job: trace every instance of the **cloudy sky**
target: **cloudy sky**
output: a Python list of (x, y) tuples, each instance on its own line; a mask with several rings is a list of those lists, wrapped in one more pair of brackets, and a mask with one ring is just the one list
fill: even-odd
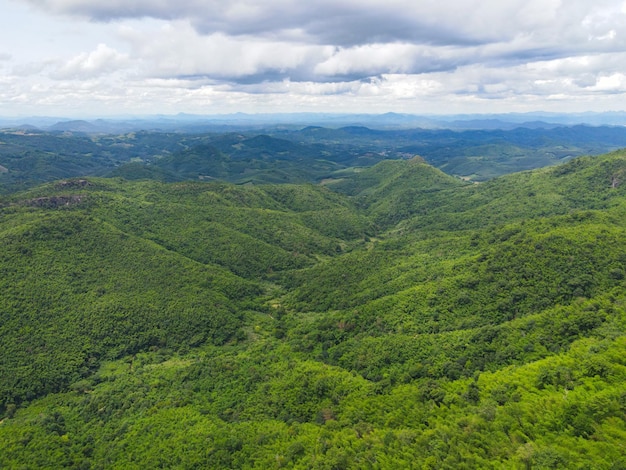
[(57, 0), (0, 0), (0, 116), (46, 115), (95, 117), (130, 114), (312, 112), (342, 112), (438, 114), (544, 111), (568, 112), (626, 110), (626, 0)]

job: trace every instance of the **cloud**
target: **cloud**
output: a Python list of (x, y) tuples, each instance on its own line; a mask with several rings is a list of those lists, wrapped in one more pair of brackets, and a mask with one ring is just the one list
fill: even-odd
[[(90, 40), (71, 48), (45, 46), (38, 61), (5, 47), (11, 58), (1, 65), (13, 75), (15, 95), (39, 97), (58, 103), (81, 99), (117, 107), (135, 106), (143, 110), (158, 102), (177, 113), (176, 106), (192, 111), (209, 106), (238, 107), (247, 104), (275, 109), (283, 106), (292, 109), (325, 107), (367, 107), (419, 112), (422, 105), (437, 111), (461, 106), (534, 106), (543, 102), (578, 102), (588, 106), (618, 106), (617, 95), (626, 94), (624, 75), (626, 62), (626, 2), (614, 0), (408, 0), (209, 0), (26, 0), (47, 18), (54, 18), (69, 32), (72, 26), (94, 33)], [(47, 36), (60, 41), (63, 37), (58, 28)], [(27, 83), (45, 84), (46, 90), (27, 87)]]
[(216, 80), (245, 81), (264, 81), (266, 76), (281, 80), (287, 76), (294, 77), (302, 77), (309, 74), (309, 70), (317, 63), (327, 58), (333, 51), (332, 47), (303, 44), (298, 44), (248, 37), (233, 37), (218, 33), (207, 36), (200, 35), (186, 22), (181, 21), (167, 24), (157, 31), (147, 34), (143, 31), (125, 28), (119, 33), (130, 45), (132, 59), (143, 62), (144, 73), (162, 77), (192, 77), (205, 78), (210, 77)]
[(435, 48), (405, 43), (392, 43), (388, 44), (372, 44), (336, 50), (334, 54), (326, 60), (316, 65), (314, 71), (321, 76), (351, 77), (355, 79), (371, 76), (376, 76), (383, 73), (394, 74), (400, 73), (415, 74), (420, 74), (453, 69), (466, 62), (467, 57), (463, 49), (448, 47)]
[[(300, 0), (143, 0), (111, 0), (104, 2), (89, 0), (29, 0), (33, 4), (53, 12), (85, 16), (95, 21), (111, 21), (116, 19), (149, 17), (166, 20), (187, 19), (203, 34), (221, 33), (232, 36), (251, 35), (293, 40), (298, 38), (311, 43), (348, 47), (365, 44), (389, 42), (407, 42), (440, 45), (484, 44), (489, 42), (510, 40), (519, 30), (539, 30), (554, 26), (560, 15), (567, 12), (566, 21), (557, 21), (575, 28), (586, 16), (589, 8), (575, 8), (588, 3), (580, 0), (568, 0), (568, 8), (562, 7), (560, 0), (511, 0), (504, 2), (497, 0), (425, 1), (403, 0), (320, 0), (314, 2), (304, 2)], [(602, 11), (601, 5), (608, 2), (600, 0), (597, 10)], [(563, 31), (554, 31), (556, 36)]]
[(609, 75), (604, 75), (599, 77), (594, 85), (586, 87), (593, 91), (605, 93), (626, 93), (626, 75), (623, 73), (613, 73)]
[(104, 44), (99, 44), (95, 50), (88, 53), (84, 53), (74, 57), (51, 73), (51, 77), (57, 79), (63, 79), (78, 78), (82, 79), (91, 78), (114, 72), (129, 65), (129, 57)]
[(296, 0), (110, 0), (106, 2), (87, 0), (28, 0), (41, 8), (58, 13), (83, 16), (95, 21), (109, 21), (131, 18), (152, 18), (163, 20), (166, 27), (157, 33), (128, 31), (126, 35), (139, 59), (153, 62), (157, 74), (212, 76), (219, 79), (247, 82), (294, 80), (354, 80), (387, 73), (426, 73), (451, 69), (465, 64), (486, 62), (508, 64), (569, 57), (584, 53), (599, 53), (625, 49), (626, 43), (626, 16), (622, 3), (611, 0), (586, 1), (582, 0), (508, 0), (459, 1), (433, 0), (319, 0), (315, 2)]
[[(458, 24), (458, 18), (479, 17), (485, 14), (505, 19), (510, 8), (503, 9), (498, 2), (461, 2), (452, 10), (442, 2), (415, 2), (407, 0), (370, 1), (338, 0), (320, 0), (316, 2), (304, 2), (297, 0), (207, 0), (180, 0), (174, 1), (156, 0), (110, 0), (106, 2), (94, 2), (90, 0), (29, 0), (34, 4), (49, 11), (84, 16), (96, 21), (109, 21), (117, 19), (150, 17), (165, 20), (190, 19), (203, 34), (223, 33), (229, 35), (255, 35), (293, 38), (295, 32), (310, 42), (333, 44), (348, 46), (373, 42), (383, 42), (401, 40), (415, 40), (432, 42), (458, 40), (465, 42), (471, 29)], [(479, 35), (484, 35), (484, 29)]]

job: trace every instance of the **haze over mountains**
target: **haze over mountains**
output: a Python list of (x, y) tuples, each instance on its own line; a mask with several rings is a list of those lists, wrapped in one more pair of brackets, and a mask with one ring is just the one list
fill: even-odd
[(614, 126), (626, 126), (626, 112), (580, 113), (568, 113), (564, 114), (543, 112), (525, 113), (448, 115), (418, 115), (397, 113), (373, 114), (308, 113), (293, 113), (249, 114), (243, 113), (211, 115), (199, 115), (180, 113), (175, 115), (125, 116), (92, 119), (88, 118), (75, 119), (58, 117), (0, 117), (0, 127), (14, 127), (33, 126), (41, 130), (52, 131), (56, 130), (95, 133), (127, 132), (141, 130), (198, 131), (223, 130), (224, 127), (239, 128), (257, 128), (286, 127), (291, 129), (308, 125), (327, 127), (364, 126), (376, 129), (405, 129), (414, 128), (437, 129), (513, 129), (517, 127), (536, 128), (548, 128), (557, 126), (585, 124), (595, 126), (605, 125)]
[[(409, 159), (417, 155), (449, 174), (475, 181), (484, 181), (503, 174), (561, 163), (576, 156), (603, 153), (626, 146), (626, 126), (559, 125), (535, 122), (527, 124), (493, 120), (450, 121), (456, 129), (402, 128), (414, 122), (415, 116), (391, 115), (374, 116), (301, 114), (280, 116), (243, 115), (215, 118), (188, 116), (123, 121), (103, 120), (79, 120), (39, 122), (37, 129), (31, 124), (0, 129), (0, 164), (3, 168), (0, 192), (7, 192), (60, 178), (83, 176), (120, 176), (130, 179), (152, 178), (162, 181), (177, 181), (187, 179), (217, 179), (238, 183), (254, 182), (261, 183), (315, 183), (342, 177), (338, 172), (350, 167), (370, 166), (384, 159)], [(460, 129), (464, 127), (489, 126), (482, 129)], [(325, 126), (314, 125), (318, 120)]]

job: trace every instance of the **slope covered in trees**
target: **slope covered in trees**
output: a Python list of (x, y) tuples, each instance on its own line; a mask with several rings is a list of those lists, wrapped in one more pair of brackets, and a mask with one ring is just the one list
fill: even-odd
[(509, 173), (563, 163), (576, 156), (600, 154), (626, 146), (626, 129), (622, 127), (552, 126), (537, 128), (532, 125), (508, 130), (489, 129), (464, 131), (415, 129), (395, 130), (380, 130), (357, 126), (334, 129), (311, 126), (296, 130), (291, 126), (269, 126), (264, 131), (255, 126), (238, 126), (230, 131), (211, 132), (212, 127), (183, 126), (176, 130), (163, 122), (166, 132), (150, 126), (151, 131), (139, 130), (142, 124), (107, 125), (103, 122), (74, 121), (60, 124), (45, 131), (29, 126), (0, 129), (0, 194), (24, 190), (43, 183), (65, 178), (92, 176), (122, 177), (131, 180), (149, 179), (166, 182), (189, 180), (220, 180), (239, 184), (314, 183), (344, 177), (344, 171), (359, 167), (367, 168), (385, 160), (405, 160), (420, 154), (430, 164), (451, 175), (457, 175), (476, 181), (483, 181)]
[(236, 185), (214, 182), (131, 182), (118, 179), (68, 179), (2, 198), (0, 214), (2, 304), (0, 378), (0, 466), (11, 468), (578, 468), (611, 469), (625, 467), (626, 380), (626, 152), (577, 159), (561, 166), (510, 175), (477, 185), (447, 176), (420, 160), (382, 162), (368, 169), (346, 170), (326, 185)]

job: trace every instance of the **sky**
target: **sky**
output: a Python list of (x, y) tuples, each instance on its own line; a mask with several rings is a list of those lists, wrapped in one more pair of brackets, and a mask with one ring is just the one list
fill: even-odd
[(86, 117), (190, 113), (195, 114), (314, 112), (345, 113), (476, 114), (543, 111), (555, 112), (626, 111), (626, 0), (139, 0), (0, 0), (0, 116), (63, 116)]

